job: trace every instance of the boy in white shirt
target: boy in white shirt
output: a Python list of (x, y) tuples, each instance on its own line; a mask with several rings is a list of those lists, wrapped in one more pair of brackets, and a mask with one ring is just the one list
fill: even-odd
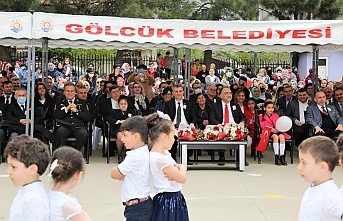
[(21, 135), (16, 137), (9, 142), (5, 150), (5, 155), (7, 159), (8, 165), (7, 173), (9, 174), (12, 181), (15, 186), (21, 186), (10, 208), (9, 221), (45, 221), (49, 220), (49, 201), (47, 192), (44, 187), (39, 178), (45, 172), (49, 162), (49, 155), (48, 146), (41, 141), (35, 138), (32, 138), (26, 135)]
[(298, 146), (300, 161), (298, 167), (297, 167), (301, 176), (306, 182), (311, 182), (310, 186), (303, 195), (300, 208), (296, 216), (295, 220), (304, 221), (306, 220), (311, 221), (321, 221), (323, 220), (338, 221), (343, 219), (343, 198), (337, 186), (332, 179), (332, 173), (338, 161), (339, 157), (338, 149), (335, 143), (330, 138), (322, 136), (315, 136), (305, 140)]
[(120, 129), (122, 132), (122, 140), (125, 146), (129, 150), (124, 161), (116, 167), (112, 168), (111, 173), (111, 178), (123, 181), (122, 186), (122, 201), (125, 208), (124, 215), (128, 221), (147, 221), (151, 219), (153, 208), (152, 200), (150, 197), (150, 182), (149, 159), (149, 150), (147, 145), (148, 135), (148, 128), (147, 123), (142, 116), (136, 116), (129, 118), (121, 125)]

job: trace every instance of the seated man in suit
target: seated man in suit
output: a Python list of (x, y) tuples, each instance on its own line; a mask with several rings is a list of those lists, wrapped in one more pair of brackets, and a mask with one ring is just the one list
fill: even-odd
[[(220, 95), (221, 101), (212, 104), (212, 111), (210, 112), (209, 121), (210, 125), (218, 125), (222, 127), (227, 123), (233, 122), (240, 125), (242, 127), (246, 126), (245, 125), (246, 119), (244, 114), (242, 113), (241, 109), (238, 104), (237, 104), (232, 101), (232, 97), (233, 95), (229, 87), (223, 87), (221, 91), (220, 90)], [(224, 152), (225, 151), (220, 151), (219, 154), (219, 160), (221, 161), (225, 161)], [(224, 165), (224, 163), (221, 163), (217, 165)], [(238, 154), (238, 151), (235, 152)]]
[(214, 84), (212, 84), (207, 87), (206, 101), (209, 105), (213, 105), (212, 104), (220, 101), (220, 99), (217, 95), (217, 86)]
[(291, 85), (285, 85), (283, 91), (284, 92), (284, 96), (280, 97), (278, 101), (278, 109), (281, 110), (286, 111), (286, 109), (289, 103), (292, 101), (298, 99), (294, 96), (293, 95), (293, 90)]
[(335, 100), (332, 104), (336, 109), (341, 117), (343, 117), (343, 88), (336, 88), (334, 92), (334, 96)]
[(325, 92), (326, 98), (326, 104), (328, 105), (332, 105), (333, 100), (334, 101), (333, 97), (334, 93), (332, 88), (330, 87), (325, 87), (323, 90), (324, 94)]
[[(180, 123), (188, 125), (191, 123), (192, 104), (190, 101), (183, 99), (184, 91), (182, 85), (175, 85), (173, 88), (173, 94), (174, 98), (171, 99), (171, 101), (165, 103), (164, 109), (164, 113), (169, 115), (175, 126), (175, 128), (179, 128)], [(176, 161), (177, 143), (174, 143), (174, 144), (171, 150), (170, 151), (172, 156)], [(188, 153), (188, 156), (192, 156), (191, 155), (193, 151), (191, 149)]]
[(315, 100), (316, 104), (310, 105), (307, 109), (308, 115), (307, 113), (306, 122), (311, 125), (315, 128), (315, 135), (321, 135), (326, 136), (331, 138), (335, 138), (339, 136), (339, 135), (343, 130), (343, 118), (339, 116), (338, 112), (335, 107), (330, 105), (326, 105), (326, 97), (324, 92), (320, 91), (316, 93)]
[[(120, 96), (120, 90), (118, 86), (116, 85), (112, 85), (109, 89), (110, 97), (106, 99), (101, 102), (101, 116), (103, 116), (105, 120), (110, 122), (109, 120), (113, 118), (108, 118), (113, 115), (113, 110), (118, 109), (119, 109), (119, 105), (118, 101)], [(113, 142), (110, 143), (109, 154), (110, 156), (114, 156), (115, 154), (115, 150), (116, 144)], [(108, 136), (108, 131), (107, 126), (103, 134), (105, 134), (107, 138)], [(108, 153), (104, 153), (103, 157), (106, 157)]]
[(0, 101), (3, 102), (6, 106), (4, 107), (8, 107), (11, 103), (16, 101), (14, 97), (13, 89), (13, 85), (11, 81), (6, 81), (4, 82), (3, 83), (3, 96), (0, 97)]
[(56, 103), (54, 114), (54, 118), (56, 122), (57, 131), (56, 131), (57, 147), (65, 145), (68, 137), (72, 136), (76, 138), (75, 148), (79, 150), (86, 144), (88, 139), (88, 135), (87, 126), (90, 119), (90, 115), (88, 107), (86, 101), (80, 99), (75, 96), (75, 87), (72, 82), (67, 82), (64, 87), (65, 95), (59, 99)]
[(309, 104), (310, 105), (311, 104), (308, 99), (308, 96), (306, 91), (303, 87), (297, 91), (297, 95), (298, 99), (296, 100), (291, 101), (288, 105), (285, 112), (285, 115), (291, 118), (293, 125), (293, 131), (295, 143), (295, 146), (299, 146), (300, 143), (307, 138), (307, 134), (306, 133), (307, 129), (305, 124), (304, 126), (305, 120), (305, 116), (304, 111), (306, 111)]

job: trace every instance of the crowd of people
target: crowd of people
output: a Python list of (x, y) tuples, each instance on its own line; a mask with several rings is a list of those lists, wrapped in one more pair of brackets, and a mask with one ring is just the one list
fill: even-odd
[[(47, 220), (48, 213), (65, 220), (77, 215), (87, 221), (90, 217), (84, 212), (78, 202), (68, 195), (70, 189), (76, 185), (84, 169), (81, 150), (88, 140), (90, 125), (94, 124), (93, 135), (93, 150), (98, 147), (100, 131), (106, 134), (106, 121), (110, 126), (110, 136), (117, 137), (116, 142), (110, 144), (109, 155), (118, 155), (118, 167), (114, 167), (111, 172), (111, 178), (123, 181), (122, 200), (125, 207), (125, 215), (129, 220), (139, 217), (144, 220), (162, 220), (168, 218), (172, 220), (188, 220), (188, 213), (186, 203), (180, 191), (181, 185), (186, 179), (186, 172), (184, 166), (176, 164), (177, 139), (174, 135), (176, 129), (183, 125), (194, 124), (196, 128), (203, 129), (210, 124), (222, 127), (229, 122), (248, 128), (251, 141), (251, 156), (254, 157), (256, 145), (254, 123), (259, 120), (261, 128), (272, 127), (271, 135), (276, 165), (287, 165), (285, 154), (286, 147), (285, 140), (290, 138), (290, 134), (278, 131), (275, 125), (279, 117), (275, 110), (281, 111), (292, 119), (295, 145), (299, 146), (300, 158), (299, 171), (307, 175), (305, 161), (313, 158), (330, 166), (325, 168), (325, 175), (307, 179), (317, 185), (331, 178), (332, 166), (337, 164), (338, 150), (332, 150), (332, 156), (329, 160), (322, 156), (313, 155), (309, 148), (322, 148), (316, 141), (301, 143), (311, 135), (320, 135), (329, 137), (324, 141), (331, 146), (331, 142), (343, 133), (343, 81), (329, 81), (319, 78), (320, 86), (312, 101), (312, 69), (303, 81), (295, 67), (277, 68), (274, 73), (271, 67), (262, 68), (255, 75), (250, 68), (240, 67), (233, 70), (230, 66), (218, 71), (213, 63), (208, 70), (205, 65), (198, 62), (194, 65), (190, 82), (190, 94), (187, 100), (183, 91), (188, 82), (174, 82), (170, 79), (172, 60), (168, 52), (165, 57), (159, 55), (158, 61), (150, 63), (148, 68), (144, 63), (133, 69), (126, 63), (113, 65), (113, 73), (101, 77), (91, 64), (83, 76), (76, 78), (70, 60), (66, 59), (64, 65), (49, 63), (47, 76), (36, 67), (34, 103), (34, 135), (45, 143), (52, 143), (54, 150), (50, 174), (54, 181), (53, 188), (49, 195), (53, 202), (48, 210), (44, 206), (49, 199), (42, 191), (42, 185), (36, 182), (49, 164), (47, 146), (34, 139), (18, 135), (25, 134), (26, 124), (32, 124), (32, 119), (26, 120), (31, 111), (26, 102), (27, 65), (18, 63), (12, 65), (3, 61), (0, 79), (1, 145), (9, 141), (5, 154), (11, 167), (31, 168), (33, 172), (25, 180), (17, 179), (15, 170), (7, 169), (16, 185), (36, 191), (40, 196), (32, 210), (45, 211), (43, 220)], [(33, 212), (23, 208), (21, 202), (15, 199), (13, 203), (10, 216), (23, 216), (24, 212)], [(31, 165), (26, 165), (21, 150), (27, 148), (33, 156)], [(150, 192), (149, 178), (152, 173), (155, 190), (159, 193), (152, 200), (149, 196)], [(75, 137), (74, 149), (63, 147), (70, 136)], [(225, 151), (219, 151), (219, 165), (225, 165)], [(300, 208), (299, 217), (306, 215), (308, 206), (305, 202)], [(67, 213), (56, 212), (54, 208), (64, 207)], [(170, 211), (178, 207), (178, 218)], [(125, 158), (123, 152), (124, 145), (129, 150)], [(342, 215), (341, 209), (337, 209), (335, 216)], [(256, 110), (263, 110), (256, 120)], [(150, 153), (147, 144), (148, 137), (151, 143)], [(180, 73), (182, 78), (183, 63), (181, 60)], [(20, 191), (18, 197), (26, 194)], [(42, 149), (32, 149), (33, 145)], [(193, 151), (189, 151), (187, 156), (191, 156)], [(328, 186), (333, 187), (331, 181)], [(331, 195), (336, 195), (336, 190)]]
[[(240, 67), (236, 68), (226, 67), (220, 70), (216, 69), (215, 64), (211, 64), (209, 69), (197, 60), (194, 64), (189, 86), (190, 90), (189, 99), (184, 96), (184, 85), (188, 86), (188, 82), (183, 82), (182, 77), (185, 60), (181, 60), (179, 84), (175, 84), (170, 78), (173, 59), (167, 51), (166, 56), (158, 55), (158, 60), (146, 66), (142, 64), (133, 69), (128, 63), (113, 64), (113, 72), (102, 77), (90, 63), (85, 74), (79, 77), (75, 77), (74, 68), (67, 57), (62, 64), (48, 63), (48, 69), (47, 78), (43, 80), (43, 74), (40, 68), (36, 68), (34, 112), (34, 132), (35, 136), (47, 143), (52, 143), (54, 147), (65, 145), (67, 138), (71, 136), (77, 138), (74, 147), (79, 150), (87, 143), (89, 125), (94, 123), (93, 134), (93, 150), (98, 147), (101, 131), (106, 135), (105, 122), (110, 122), (110, 135), (117, 138), (115, 143), (111, 142), (109, 150), (111, 157), (118, 151), (118, 159), (119, 163), (123, 161), (123, 144), (121, 137), (120, 125), (128, 118), (135, 115), (146, 116), (158, 110), (169, 115), (176, 128), (181, 124), (188, 125), (193, 124), (200, 129), (205, 129), (207, 125), (224, 125), (229, 122), (248, 127), (251, 140), (251, 157), (255, 154), (256, 143), (254, 134), (255, 110), (262, 109), (264, 111), (259, 120), (262, 128), (266, 126), (272, 126), (273, 147), (275, 152), (275, 164), (280, 165), (287, 165), (284, 156), (285, 145), (283, 135), (287, 139), (290, 134), (282, 134), (276, 130), (275, 123), (279, 116), (273, 110), (280, 110), (292, 119), (295, 143), (297, 147), (308, 135), (308, 125), (313, 125), (314, 133), (328, 136), (332, 138), (337, 137), (342, 129), (342, 117), (343, 87), (341, 81), (329, 81), (325, 79), (319, 79), (320, 85), (319, 91), (312, 102), (312, 68), (304, 80), (299, 75), (296, 67), (277, 68), (274, 72), (270, 66), (262, 68), (256, 73), (252, 73), (251, 68)], [(2, 93), (0, 100), (0, 108), (2, 116), (0, 135), (2, 146), (6, 140), (25, 133), (25, 125), (32, 121), (26, 122), (26, 114), (30, 114), (31, 107), (26, 107), (26, 94), (27, 65), (16, 62), (13, 66), (9, 63), (2, 62), (0, 81), (0, 89)], [(176, 159), (176, 141), (171, 151), (172, 157)], [(219, 161), (225, 161), (224, 153), (219, 152)], [(268, 104), (272, 105), (274, 109), (268, 108)]]

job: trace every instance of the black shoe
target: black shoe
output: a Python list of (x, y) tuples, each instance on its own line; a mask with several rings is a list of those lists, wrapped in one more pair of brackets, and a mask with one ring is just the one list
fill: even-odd
[(122, 163), (123, 161), (123, 157), (118, 157), (118, 164)]
[(224, 156), (220, 156), (219, 158), (220, 159), (218, 160), (223, 162), (219, 162), (218, 165), (220, 166), (224, 166), (225, 165), (224, 161), (225, 163), (225, 157)]
[(249, 164), (246, 160), (245, 162), (245, 166), (249, 166)]
[(190, 162), (190, 158), (188, 158), (187, 161), (187, 165), (194, 165), (192, 164), (194, 163)]
[(278, 154), (276, 154), (275, 157), (275, 165), (280, 166), (281, 165), (280, 158)]
[(286, 166), (287, 164), (287, 162), (285, 160), (285, 155), (281, 155), (280, 157), (280, 161), (281, 165), (282, 165)]
[(255, 152), (251, 152), (250, 156), (251, 158), (255, 158)]

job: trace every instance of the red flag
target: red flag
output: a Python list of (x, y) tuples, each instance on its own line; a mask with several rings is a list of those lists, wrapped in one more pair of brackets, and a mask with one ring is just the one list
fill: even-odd
[(262, 131), (262, 132), (260, 136), (260, 141), (257, 148), (257, 151), (265, 152), (268, 144), (268, 142), (272, 128), (273, 127), (270, 127), (266, 126)]

